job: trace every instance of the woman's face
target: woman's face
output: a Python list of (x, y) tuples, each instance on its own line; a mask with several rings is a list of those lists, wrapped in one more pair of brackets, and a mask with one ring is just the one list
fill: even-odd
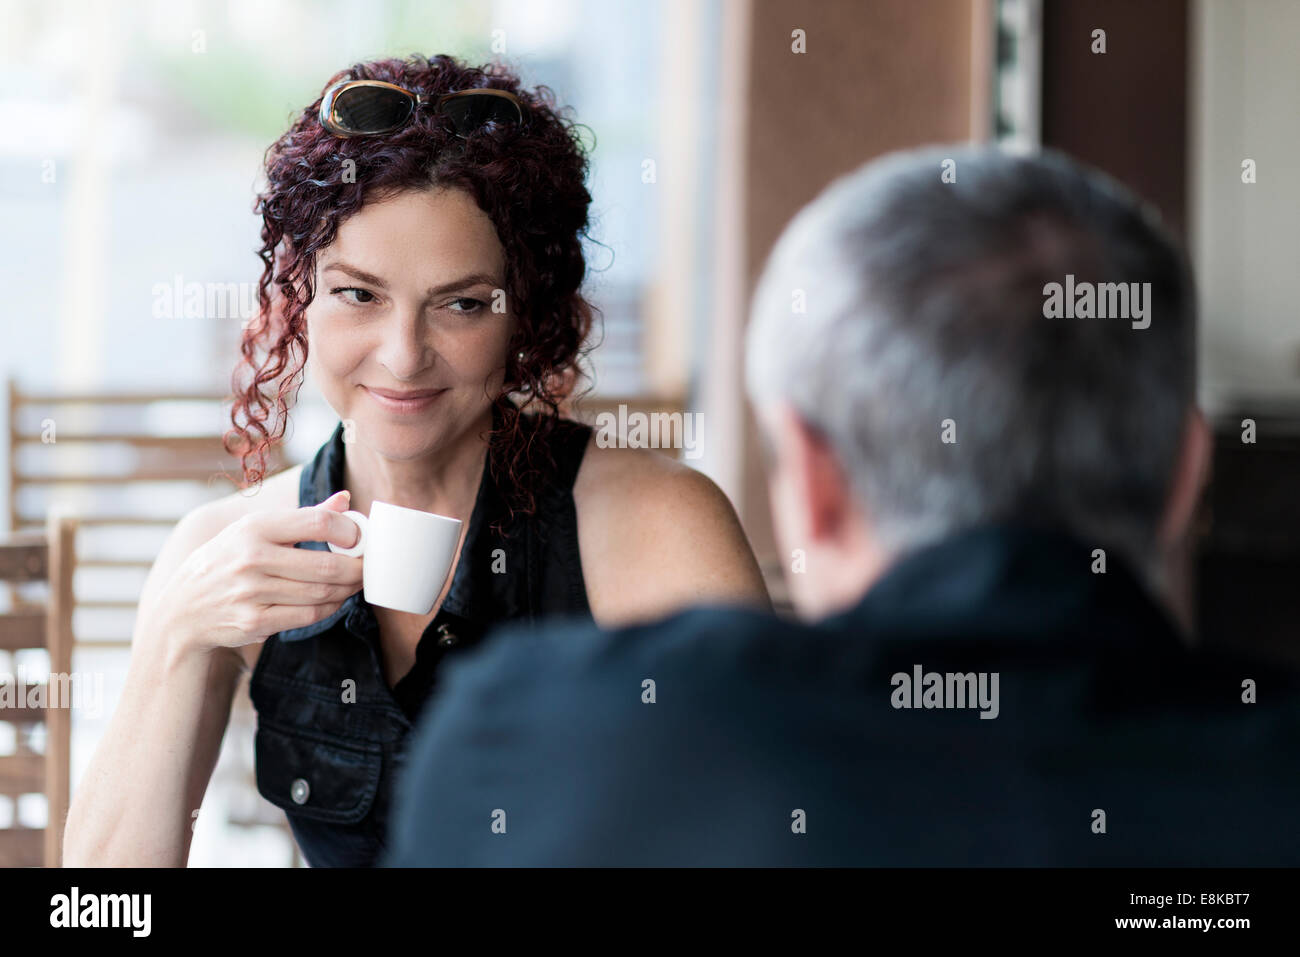
[[(366, 206), (339, 225), (335, 241), (317, 255), (315, 296), (307, 311), (309, 365), (323, 395), (342, 420), (352, 420), (355, 437), (390, 458), (417, 459), (450, 443), (479, 420), (503, 386), (506, 352), (516, 322), (503, 293), (505, 282), (505, 256), (492, 222), (468, 193), (456, 188), (405, 192)], [(426, 393), (435, 389), (435, 397), (404, 402), (385, 399), (381, 393)]]

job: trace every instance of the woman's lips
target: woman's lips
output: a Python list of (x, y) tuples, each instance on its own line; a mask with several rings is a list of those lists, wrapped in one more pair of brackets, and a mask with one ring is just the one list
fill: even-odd
[(440, 397), (446, 393), (447, 389), (438, 390), (430, 394), (424, 394), (417, 398), (398, 398), (391, 395), (386, 395), (366, 387), (362, 386), (371, 398), (382, 407), (389, 411), (397, 413), (415, 413), (424, 411), (437, 401)]

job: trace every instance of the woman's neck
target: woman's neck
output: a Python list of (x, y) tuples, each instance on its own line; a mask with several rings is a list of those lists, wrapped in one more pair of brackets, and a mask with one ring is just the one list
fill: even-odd
[(374, 500), (468, 520), (476, 498), (489, 445), (482, 437), (492, 427), (492, 415), (490, 407), (480, 421), (462, 432), (454, 442), (421, 459), (401, 460), (389, 459), (358, 442), (348, 444), (344, 467), (344, 487), (351, 492), (349, 508), (368, 514)]

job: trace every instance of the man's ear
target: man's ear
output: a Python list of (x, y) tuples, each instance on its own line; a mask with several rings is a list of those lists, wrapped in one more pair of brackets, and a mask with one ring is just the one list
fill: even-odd
[(1180, 451), (1171, 483), (1159, 532), (1159, 544), (1163, 551), (1178, 547), (1188, 536), (1201, 497), (1209, 478), (1213, 451), (1213, 438), (1209, 427), (1200, 409), (1193, 405), (1185, 417)]
[(853, 490), (845, 472), (826, 437), (786, 404), (777, 409), (778, 456), (786, 461), (781, 467), (787, 469), (794, 499), (805, 509), (807, 518), (806, 531), (812, 541), (838, 540), (851, 531), (850, 524), (857, 520)]

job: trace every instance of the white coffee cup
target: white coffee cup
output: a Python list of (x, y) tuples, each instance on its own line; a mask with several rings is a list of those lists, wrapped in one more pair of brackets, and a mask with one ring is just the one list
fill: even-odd
[(365, 600), (373, 605), (421, 615), (429, 614), (442, 589), (456, 554), (462, 520), (375, 500), (368, 516), (351, 509), (340, 514), (357, 524), (360, 534), (356, 545), (346, 548), (327, 543), (331, 551), (351, 557), (363, 557), (363, 591)]

